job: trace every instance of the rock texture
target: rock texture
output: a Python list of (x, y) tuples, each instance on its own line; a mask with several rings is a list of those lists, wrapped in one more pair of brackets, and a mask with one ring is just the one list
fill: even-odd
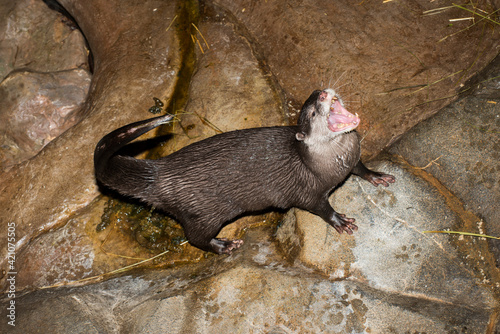
[(0, 12), (4, 19), (0, 25), (0, 101), (2, 101), (2, 112), (0, 116), (0, 170), (6, 170), (16, 164), (26, 160), (38, 153), (46, 144), (79, 121), (82, 117), (77, 112), (85, 100), (90, 82), (90, 76), (87, 58), (88, 53), (83, 36), (71, 21), (63, 19), (55, 12), (49, 10), (42, 1), (24, 0), (15, 2), (3, 1), (0, 5)]
[[(49, 124), (58, 123), (56, 133), (37, 116), (22, 126), (24, 133), (37, 134), (20, 161), (41, 149), (40, 153), (1, 172), (0, 180), (0, 228), (10, 233), (14, 223), (16, 249), (6, 235), (0, 238), (1, 279), (0, 332), (107, 333), (406, 333), (498, 333), (499, 295), (498, 242), (476, 237), (425, 232), (448, 230), (498, 235), (499, 172), (498, 167), (499, 63), (498, 24), (441, 0), (426, 3), (325, 1), (158, 1), (60, 1), (79, 24), (94, 58), (93, 66), (86, 66), (85, 41), (61, 16), (32, 0), (0, 3), (0, 29), (6, 37), (0, 42), (1, 101), (16, 107), (26, 95), (8, 85), (23, 75), (35, 78), (50, 78), (60, 75), (93, 71), (87, 98), (81, 105), (83, 85), (75, 98), (64, 102), (74, 109), (42, 112)], [(353, 236), (339, 235), (317, 216), (293, 209), (281, 219), (275, 215), (245, 217), (222, 231), (224, 236), (245, 238), (245, 245), (232, 256), (211, 256), (177, 240), (170, 252), (133, 271), (125, 266), (160, 253), (160, 248), (146, 248), (134, 234), (124, 221), (131, 211), (150, 212), (150, 208), (115, 206), (96, 188), (91, 158), (96, 143), (105, 133), (124, 124), (152, 116), (147, 111), (156, 96), (165, 103), (164, 110), (178, 113), (178, 122), (158, 134), (169, 136), (145, 142), (160, 145), (142, 157), (164, 155), (192, 142), (231, 129), (294, 122), (300, 105), (312, 90), (332, 85), (340, 91), (350, 110), (361, 113), (364, 157), (372, 157), (385, 147), (389, 150), (370, 166), (396, 176), (397, 182), (383, 189), (352, 176), (330, 199), (336, 210), (356, 219), (359, 229)], [(46, 40), (56, 41), (44, 50), (36, 43), (18, 48), (18, 41), (28, 40), (38, 28)], [(492, 2), (477, 3), (473, 9), (483, 16), (499, 8)], [(0, 117), (11, 125), (21, 110), (10, 106)], [(116, 217), (113, 223), (99, 233), (103, 213)], [(3, 125), (2, 138), (12, 137), (11, 126)], [(448, 21), (470, 15), (474, 20)], [(43, 59), (59, 59), (60, 67)], [(65, 58), (69, 46), (77, 51)], [(9, 325), (13, 311), (16, 327)], [(61, 121), (64, 113), (73, 123)], [(9, 263), (13, 249), (17, 260)]]
[[(363, 147), (365, 156), (373, 157), (384, 147), (393, 142), (408, 129), (446, 105), (456, 98), (456, 89), (472, 74), (484, 66), (474, 60), (479, 57), (490, 60), (500, 51), (500, 47), (494, 36), (498, 36), (498, 28), (491, 34), (477, 25), (467, 28), (471, 22), (455, 21), (451, 26), (449, 20), (470, 16), (468, 11), (451, 6), (447, 1), (415, 2), (390, 1), (384, 4), (372, 1), (362, 1), (356, 4), (349, 1), (326, 2), (313, 0), (280, 2), (272, 1), (247, 1), (217, 0), (217, 4), (230, 11), (234, 21), (240, 25), (277, 78), (292, 106), (297, 109), (309, 95), (312, 87), (335, 86), (342, 93), (351, 108), (356, 110), (363, 117), (359, 130), (364, 138)], [(448, 8), (438, 11), (431, 11), (444, 7)]]
[[(390, 152), (400, 155), (408, 164), (421, 167), (425, 177), (435, 178), (463, 204), (464, 209), (476, 216), (470, 221), (458, 224), (457, 228), (467, 230), (472, 229), (495, 236), (500, 235), (499, 217), (500, 187), (499, 179), (500, 167), (499, 163), (500, 155), (499, 133), (500, 125), (500, 96), (498, 92), (500, 85), (500, 59), (498, 55), (488, 68), (468, 83), (467, 90), (474, 94), (463, 98), (441, 110), (436, 116), (420, 124), (405, 134), (404, 138), (390, 148)], [(500, 240), (488, 240), (498, 263), (500, 263)]]
[(77, 112), (85, 100), (90, 83), (90, 75), (85, 69), (74, 69), (55, 73), (38, 73), (30, 71), (19, 71), (13, 73), (3, 80), (0, 86), (0, 95), (5, 107), (4, 111), (0, 116), (0, 130), (2, 134), (2, 153), (1, 166), (6, 170), (14, 165), (30, 158), (40, 151), (44, 146), (75, 124), (82, 117)]
[[(53, 291), (38, 291), (17, 299), (19, 318), (16, 327), (11, 329), (12, 333), (37, 332), (37, 328), (49, 328), (56, 333), (227, 333), (231, 332), (250, 333), (391, 333), (403, 333), (410, 329), (416, 332), (439, 333), (461, 332), (470, 333), (487, 333), (489, 318), (485, 309), (492, 300), (488, 294), (469, 295), (470, 289), (465, 290), (463, 296), (469, 300), (487, 298), (465, 305), (437, 298), (427, 298), (423, 295), (409, 291), (405, 293), (398, 289), (386, 289), (372, 286), (370, 282), (353, 279), (340, 280), (330, 279), (316, 271), (284, 262), (269, 235), (268, 229), (254, 229), (247, 234), (245, 244), (240, 252), (229, 257), (215, 257), (198, 265), (191, 265), (169, 270), (143, 272), (116, 278), (101, 283), (79, 288), (66, 288)], [(467, 283), (459, 279), (457, 284)], [(405, 283), (399, 277), (400, 285)], [(381, 253), (387, 251), (380, 247)]]
[[(64, 224), (70, 216), (93, 200), (98, 194), (93, 171), (92, 155), (96, 143), (110, 129), (147, 116), (148, 102), (151, 96), (171, 96), (177, 80), (177, 76), (182, 60), (177, 37), (173, 30), (165, 31), (166, 26), (176, 14), (176, 3), (165, 4), (147, 3), (133, 10), (138, 14), (135, 25), (143, 34), (125, 33), (132, 21), (121, 19), (132, 11), (133, 6), (121, 3), (118, 10), (103, 3), (103, 8), (96, 2), (87, 2), (83, 8), (77, 3), (67, 2), (66, 6), (75, 16), (80, 18), (79, 24), (85, 32), (95, 60), (94, 72), (88, 98), (79, 112), (86, 117), (52, 141), (35, 157), (12, 168), (1, 175), (0, 202), (4, 209), (0, 214), (1, 227), (5, 230), (9, 221), (16, 223), (16, 245), (18, 252), (37, 235)], [(7, 240), (3, 237), (0, 241), (1, 268), (6, 268), (7, 254)], [(113, 27), (108, 27), (106, 22), (114, 22)], [(141, 19), (152, 16), (148, 21)]]

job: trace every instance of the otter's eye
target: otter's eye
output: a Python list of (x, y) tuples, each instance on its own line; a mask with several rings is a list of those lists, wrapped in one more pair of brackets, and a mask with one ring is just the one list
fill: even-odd
[(311, 115), (313, 117), (317, 116), (316, 115), (316, 113), (314, 110)]

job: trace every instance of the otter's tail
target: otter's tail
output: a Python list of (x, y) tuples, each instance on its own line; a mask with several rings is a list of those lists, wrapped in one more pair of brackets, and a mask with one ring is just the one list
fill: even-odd
[(141, 199), (146, 199), (149, 188), (154, 181), (154, 168), (151, 160), (141, 160), (128, 156), (114, 155), (118, 150), (134, 139), (160, 125), (171, 122), (174, 116), (169, 114), (133, 123), (122, 127), (108, 134), (101, 139), (97, 145), (94, 154), (94, 164), (96, 177), (99, 182), (123, 195), (129, 196)]

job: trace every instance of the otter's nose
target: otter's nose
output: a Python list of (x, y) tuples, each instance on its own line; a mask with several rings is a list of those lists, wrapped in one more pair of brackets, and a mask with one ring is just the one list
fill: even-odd
[(327, 92), (323, 91), (322, 91), (319, 96), (319, 101), (322, 102), (327, 98), (328, 94)]

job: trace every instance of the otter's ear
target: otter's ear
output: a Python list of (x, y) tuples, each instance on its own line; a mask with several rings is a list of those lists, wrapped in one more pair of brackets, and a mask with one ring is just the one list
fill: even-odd
[(305, 140), (306, 135), (302, 132), (297, 132), (296, 134), (296, 138), (298, 141), (302, 141)]

